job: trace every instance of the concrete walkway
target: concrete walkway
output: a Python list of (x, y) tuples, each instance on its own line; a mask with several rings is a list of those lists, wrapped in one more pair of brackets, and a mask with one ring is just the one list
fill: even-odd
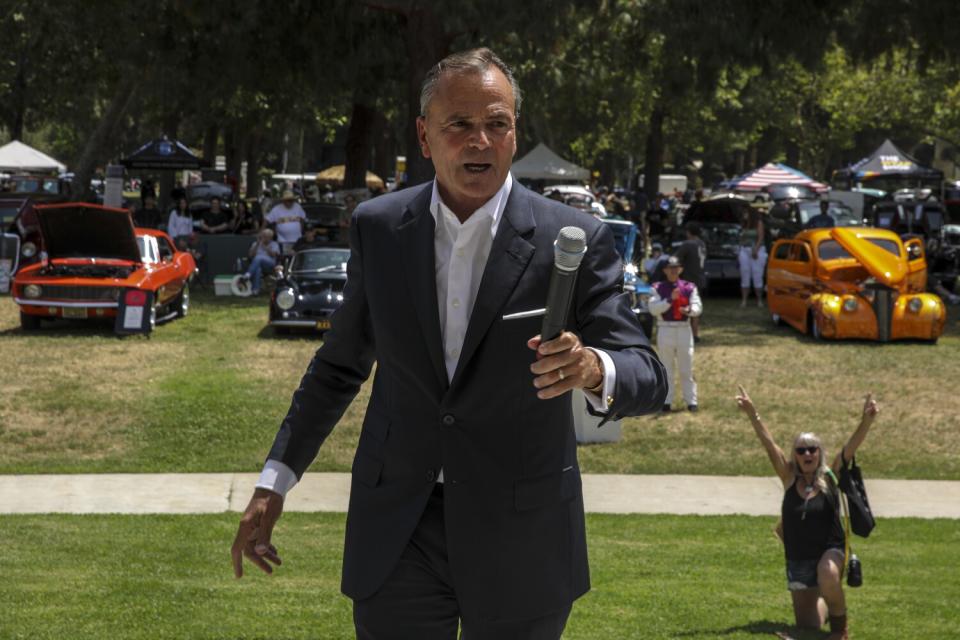
[[(0, 475), (0, 514), (78, 513), (172, 513), (176, 514), (237, 512), (244, 509), (259, 474), (212, 473), (208, 474), (100, 474), (78, 475)], [(666, 475), (662, 476), (587, 474), (582, 477), (587, 512), (629, 514), (778, 515), (782, 493), (779, 481), (775, 478)], [(877, 517), (960, 518), (960, 481), (872, 480), (867, 481), (870, 500)], [(300, 484), (292, 490), (286, 502), (285, 510), (311, 512), (324, 511), (345, 512), (348, 502), (350, 476), (346, 473), (308, 473)]]

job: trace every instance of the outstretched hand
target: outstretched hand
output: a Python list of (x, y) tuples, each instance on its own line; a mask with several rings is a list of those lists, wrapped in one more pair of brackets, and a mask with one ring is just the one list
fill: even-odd
[(241, 519), (231, 552), (235, 575), (239, 579), (243, 574), (243, 556), (247, 557), (252, 563), (268, 574), (272, 573), (272, 568), (267, 561), (279, 566), (281, 562), (277, 549), (271, 542), (272, 531), (283, 510), (283, 498), (280, 494), (257, 487)]
[(735, 399), (739, 408), (751, 419), (757, 416), (757, 411), (751, 399), (745, 390), (742, 385), (738, 385), (739, 392)]
[(878, 404), (874, 398), (872, 393), (868, 393), (865, 398), (862, 415), (864, 420), (867, 421), (872, 422), (878, 414), (880, 410)]

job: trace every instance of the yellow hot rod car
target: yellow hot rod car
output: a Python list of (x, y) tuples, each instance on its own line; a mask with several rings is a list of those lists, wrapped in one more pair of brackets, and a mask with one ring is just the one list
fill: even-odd
[(922, 240), (918, 238), (903, 239), (884, 228), (839, 228), (806, 230), (791, 238), (778, 240), (771, 249), (767, 270), (767, 285), (769, 309), (775, 324), (786, 323), (816, 338), (888, 340), (915, 339), (936, 342), (943, 330), (946, 318), (945, 304), (937, 295), (925, 293), (927, 268)]

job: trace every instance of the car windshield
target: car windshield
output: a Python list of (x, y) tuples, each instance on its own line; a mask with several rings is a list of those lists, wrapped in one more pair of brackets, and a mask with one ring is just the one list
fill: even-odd
[[(818, 251), (819, 258), (823, 261), (828, 260), (854, 258), (851, 254), (836, 241), (831, 239), (823, 241), (819, 244)], [(895, 256), (902, 257), (899, 246), (895, 241), (882, 238), (865, 238), (870, 242), (880, 247)]]
[(345, 270), (350, 253), (347, 249), (323, 249), (319, 250), (302, 251), (296, 254), (293, 260), (291, 270), (295, 272), (341, 271)]
[(150, 264), (158, 262), (159, 253), (156, 239), (152, 236), (137, 236), (136, 238), (137, 244), (142, 260), (146, 264)]
[[(834, 219), (836, 226), (857, 226), (861, 224), (851, 208), (839, 202), (829, 202), (828, 214)], [(798, 204), (801, 221), (804, 225), (812, 218), (820, 213), (820, 203), (815, 201), (803, 202)]]
[(0, 205), (0, 221), (5, 227), (8, 223), (12, 222), (17, 215), (20, 209), (19, 205), (14, 206), (12, 205)]
[(707, 245), (735, 245), (739, 243), (739, 238), (741, 231), (741, 225), (729, 223), (714, 223), (710, 224), (703, 224), (701, 228), (701, 234), (702, 238)]

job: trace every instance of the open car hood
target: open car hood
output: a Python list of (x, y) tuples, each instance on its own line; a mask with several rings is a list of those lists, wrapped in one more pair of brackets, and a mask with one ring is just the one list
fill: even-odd
[(838, 243), (860, 262), (869, 273), (880, 282), (891, 287), (896, 286), (904, 280), (908, 272), (906, 260), (893, 254), (870, 241), (863, 232), (853, 228), (836, 227), (831, 229), (830, 234)]
[(130, 213), (126, 210), (109, 208), (82, 203), (70, 203), (61, 205), (36, 206), (35, 210), (38, 216), (45, 251), (50, 259), (63, 258), (93, 258), (126, 260), (140, 263), (141, 258)]

